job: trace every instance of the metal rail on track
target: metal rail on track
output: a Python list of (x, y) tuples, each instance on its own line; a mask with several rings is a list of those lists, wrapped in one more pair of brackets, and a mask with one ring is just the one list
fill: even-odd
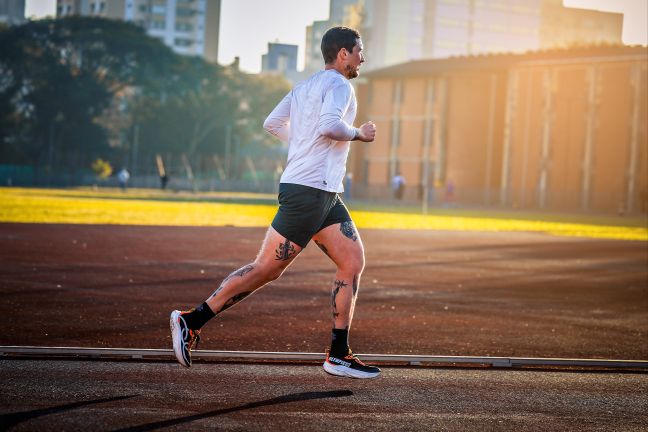
[[(490, 365), (494, 367), (538, 366), (586, 367), (598, 367), (620, 369), (648, 369), (648, 360), (585, 359), (569, 358), (542, 358), (471, 356), (398, 355), (383, 354), (359, 354), (363, 360), (373, 363), (404, 363), (410, 365), (437, 364), (467, 364)], [(175, 358), (172, 349), (95, 348), (74, 347), (14, 346), (0, 346), (0, 356), (8, 356), (13, 355), (22, 356), (96, 358), (105, 359), (128, 358), (132, 359)], [(289, 352), (222, 351), (206, 350), (192, 351), (192, 358), (197, 359), (263, 360), (270, 361), (321, 361), (325, 359), (325, 353)]]

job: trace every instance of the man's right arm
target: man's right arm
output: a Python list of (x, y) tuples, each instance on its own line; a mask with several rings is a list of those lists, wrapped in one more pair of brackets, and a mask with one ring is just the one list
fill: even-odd
[(375, 126), (372, 122), (368, 122), (356, 128), (346, 123), (342, 118), (348, 108), (352, 100), (352, 95), (350, 86), (338, 86), (328, 91), (324, 99), (319, 119), (318, 130), (320, 134), (337, 141), (349, 141), (358, 140), (366, 142), (370, 142), (374, 140), (375, 134)]

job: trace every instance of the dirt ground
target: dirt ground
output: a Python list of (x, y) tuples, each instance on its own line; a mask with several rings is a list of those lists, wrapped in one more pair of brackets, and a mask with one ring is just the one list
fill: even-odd
[[(366, 250), (367, 264), (361, 284), (350, 341), (354, 352), (437, 355), (468, 355), (648, 359), (648, 243), (548, 236), (536, 233), (489, 233), (381, 230), (363, 230), (362, 235)], [(192, 307), (202, 302), (227, 274), (253, 259), (266, 230), (255, 228), (172, 227), (0, 224), (0, 314), (4, 332), (0, 333), (0, 345), (28, 345), (153, 348), (171, 348), (167, 317), (172, 309)], [(335, 268), (312, 243), (281, 278), (206, 325), (200, 349), (323, 352), (330, 340), (330, 292)]]

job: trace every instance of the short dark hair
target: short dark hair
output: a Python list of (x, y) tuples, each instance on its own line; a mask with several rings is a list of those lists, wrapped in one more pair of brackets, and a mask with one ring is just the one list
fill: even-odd
[(340, 26), (330, 28), (324, 35), (322, 38), (321, 49), (325, 64), (329, 64), (335, 61), (338, 53), (342, 48), (345, 48), (350, 54), (357, 43), (357, 39), (361, 37), (359, 32), (354, 29)]

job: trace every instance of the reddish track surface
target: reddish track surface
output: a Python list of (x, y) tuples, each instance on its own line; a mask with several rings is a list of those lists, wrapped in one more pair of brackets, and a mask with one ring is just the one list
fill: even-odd
[[(22, 359), (0, 359), (0, 429), (23, 430), (340, 430), (357, 431), (500, 430), (613, 430), (642, 431), (648, 426), (648, 374), (443, 368), (384, 368), (380, 379), (359, 381), (327, 376), (318, 365), (197, 363), (189, 371), (171, 362), (120, 362)], [(363, 231), (367, 260), (352, 332), (352, 346), (356, 352), (411, 354), (571, 357), (648, 359), (648, 247), (647, 243), (564, 238), (536, 234), (381, 231)], [(259, 229), (0, 224), (0, 315), (2, 319), (1, 345), (169, 348), (168, 315), (171, 309), (199, 304), (227, 274), (254, 257), (265, 230)], [(309, 246), (281, 279), (209, 323), (203, 332), (203, 350), (324, 351), (330, 331), (329, 290), (335, 269), (317, 248)]]
[(147, 431), (151, 430), (206, 431), (361, 431), (381, 432), (408, 431), (645, 431), (648, 424), (648, 374), (519, 371), (482, 369), (384, 368), (382, 377), (372, 380), (351, 380), (327, 375), (320, 366), (292, 365), (216, 364), (200, 363), (188, 370), (172, 363), (73, 361), (1, 360), (0, 377), (3, 384), (0, 394), (0, 425), (16, 431)]
[[(366, 230), (362, 233), (368, 259), (360, 290), (351, 340), (355, 352), (445, 355), (469, 355), (648, 359), (648, 243), (642, 242), (599, 240), (559, 237), (533, 233), (473, 233), (424, 231)], [(198, 305), (226, 275), (255, 257), (265, 229), (0, 224), (0, 312), (4, 331), (0, 335), (0, 345), (28, 345), (153, 348), (169, 348), (168, 314), (173, 309)], [(273, 351), (323, 351), (328, 343), (330, 327), (329, 294), (335, 268), (317, 248), (310, 244), (283, 277), (209, 323), (204, 329), (201, 349)]]

